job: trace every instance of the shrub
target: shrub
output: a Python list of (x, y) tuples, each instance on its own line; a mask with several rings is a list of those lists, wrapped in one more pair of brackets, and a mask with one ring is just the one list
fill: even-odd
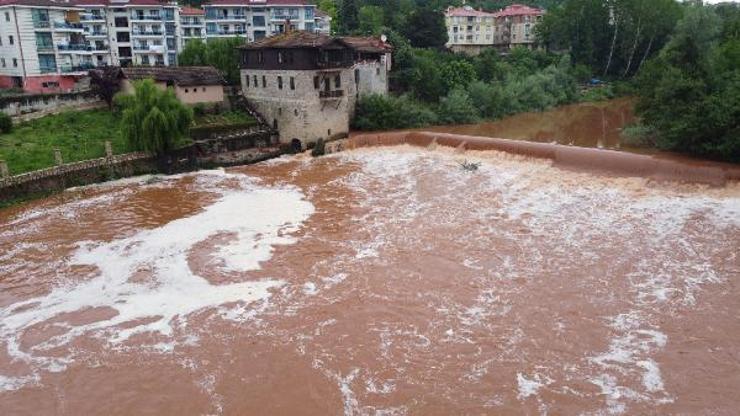
[(2, 112), (0, 112), (0, 133), (5, 134), (9, 133), (12, 131), (13, 125), (12, 120), (10, 116)]
[(206, 112), (206, 108), (204, 103), (198, 103), (194, 105), (193, 110), (195, 116), (199, 117), (203, 116)]
[(440, 120), (444, 123), (455, 124), (473, 123), (479, 120), (480, 114), (467, 92), (462, 88), (459, 87), (452, 90), (446, 97), (441, 100), (438, 112)]
[(360, 130), (383, 130), (409, 128), (419, 127), (437, 123), (437, 116), (432, 110), (406, 96), (397, 97), (378, 95), (371, 95), (362, 98), (358, 101), (355, 117), (353, 121), (353, 127)]
[(310, 154), (314, 157), (323, 156), (325, 153), (325, 144), (323, 139), (319, 138), (312, 150)]
[(622, 143), (628, 146), (637, 147), (655, 147), (655, 142), (656, 134), (655, 130), (650, 127), (643, 124), (634, 124), (624, 128), (621, 133)]
[(466, 90), (473, 104), (479, 111), (481, 116), (488, 118), (498, 118), (506, 115), (508, 106), (505, 97), (503, 89), (500, 85), (487, 83), (482, 81), (477, 81), (470, 84)]

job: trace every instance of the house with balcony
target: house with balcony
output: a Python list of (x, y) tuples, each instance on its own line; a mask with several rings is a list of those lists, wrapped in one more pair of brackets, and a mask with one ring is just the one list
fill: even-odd
[(469, 6), (457, 7), (449, 7), (445, 14), (445, 20), (448, 33), (448, 41), (446, 45), (452, 51), (473, 55), (477, 55), (485, 49), (494, 47), (499, 50), (504, 51), (517, 46), (532, 48), (536, 46), (535, 32), (534, 28), (544, 14), (544, 10), (518, 4), (514, 4), (496, 12), (489, 12), (475, 9)]
[(363, 94), (386, 93), (388, 88), (387, 78), (390, 67), (390, 45), (379, 39), (365, 38), (344, 38), (332, 37), (310, 31), (290, 31), (241, 46), (241, 84), (243, 94), (249, 103), (278, 131), (281, 143), (289, 144), (298, 150), (320, 139), (329, 139), (346, 135), (349, 131), (349, 124), (358, 98)]
[(190, 7), (182, 7), (179, 12), (180, 18), (181, 36), (183, 40), (183, 44), (192, 39), (206, 40), (205, 11), (202, 9), (198, 9)]
[(534, 48), (536, 44), (535, 27), (541, 20), (545, 12), (544, 10), (519, 4), (513, 4), (493, 14), (496, 21), (496, 32), (494, 40), (494, 44), (498, 49), (507, 50), (518, 46), (521, 47)]
[(316, 23), (316, 6), (304, 0), (214, 0), (204, 5), (207, 37), (243, 37), (247, 42), (251, 42), (292, 30), (314, 31)]
[(37, 93), (68, 92), (79, 88), (79, 82), (96, 63), (93, 57), (96, 49), (88, 42), (82, 20), (83, 9), (67, 3), (48, 0), (6, 0), (0, 4), (0, 88), (9, 88), (14, 87)]

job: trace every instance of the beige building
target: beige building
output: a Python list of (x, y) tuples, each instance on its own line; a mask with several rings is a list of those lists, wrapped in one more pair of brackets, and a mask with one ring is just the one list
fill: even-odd
[(187, 104), (218, 104), (224, 102), (224, 92), (223, 87), (225, 82), (220, 72), (215, 67), (130, 67), (121, 69), (122, 73), (122, 91), (129, 93), (133, 91), (133, 81), (147, 79), (151, 79), (162, 88), (172, 87), (180, 101)]
[(447, 8), (445, 19), (448, 32), (448, 42), (446, 46), (452, 51), (476, 55), (485, 49), (494, 47), (499, 50), (507, 50), (519, 46), (530, 48), (536, 47), (536, 41), (534, 28), (544, 14), (543, 10), (519, 4), (514, 4), (496, 12), (490, 12), (474, 9), (469, 6)]

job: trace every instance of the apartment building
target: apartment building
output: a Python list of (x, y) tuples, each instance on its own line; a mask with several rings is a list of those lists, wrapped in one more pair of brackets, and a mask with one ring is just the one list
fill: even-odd
[(198, 39), (204, 41), (206, 38), (205, 11), (202, 9), (187, 7), (182, 7), (180, 10), (180, 16), (181, 36), (183, 40), (183, 44), (192, 39)]
[(496, 31), (494, 45), (508, 49), (519, 46), (531, 48), (536, 45), (536, 38), (534, 28), (541, 20), (545, 12), (541, 9), (518, 4), (514, 4), (494, 13), (496, 21)]
[(239, 36), (250, 42), (291, 30), (304, 30), (326, 34), (330, 32), (331, 17), (316, 11), (316, 6), (301, 0), (216, 0), (200, 9), (181, 7), (173, 0), (0, 0), (0, 88), (18, 87), (30, 92), (66, 92), (81, 88), (79, 82), (91, 68), (104, 65), (124, 66), (171, 66), (177, 64), (177, 56), (186, 41), (193, 39), (205, 40), (222, 37)]
[(445, 14), (446, 25), (448, 32), (448, 40), (447, 47), (453, 51), (471, 54), (479, 54), (484, 48), (493, 46), (494, 42), (495, 20), (494, 14), (480, 10), (477, 10), (469, 6), (453, 7), (448, 8)]
[[(206, 33), (208, 38), (215, 37), (227, 37), (240, 36), (245, 38), (247, 42), (252, 42), (281, 33), (293, 30), (316, 32), (316, 6), (303, 0), (214, 0), (209, 3), (202, 5), (205, 11)], [(321, 16), (322, 30), (326, 30), (326, 18)]]
[(514, 4), (496, 12), (490, 12), (474, 9), (469, 6), (447, 8), (445, 15), (446, 26), (448, 31), (448, 41), (447, 46), (450, 50), (474, 55), (480, 53), (483, 49), (494, 47), (500, 50), (507, 50), (519, 46), (531, 48), (536, 47), (536, 41), (534, 29), (544, 14), (543, 10), (519, 4)]

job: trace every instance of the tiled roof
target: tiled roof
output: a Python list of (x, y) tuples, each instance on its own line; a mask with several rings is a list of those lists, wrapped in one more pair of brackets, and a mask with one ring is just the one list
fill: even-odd
[(18, 6), (26, 6), (49, 7), (77, 8), (78, 7), (69, 2), (60, 0), (59, 1), (51, 0), (0, 0), (0, 6), (9, 6), (13, 5)]
[(204, 15), (205, 11), (202, 9), (195, 8), (189, 7), (182, 7), (180, 11), (181, 16), (182, 15)]
[(221, 85), (225, 83), (223, 76), (216, 68), (209, 66), (194, 66), (192, 67), (130, 67), (121, 69), (125, 77), (132, 80), (151, 79), (160, 82), (171, 82), (179, 86), (214, 85)]
[(531, 15), (541, 15), (545, 12), (541, 9), (534, 8), (524, 5), (518, 4), (514, 4), (509, 6), (498, 12), (494, 13), (495, 17), (506, 17), (510, 16)]
[(254, 42), (241, 46), (241, 48), (246, 49), (279, 48), (323, 47), (328, 46), (337, 41), (333, 38), (326, 35), (312, 32), (302, 31), (293, 31), (264, 38)]
[(378, 38), (372, 37), (340, 37), (339, 39), (353, 49), (359, 52), (372, 53), (381, 53), (390, 52), (392, 49), (391, 45)]
[(445, 15), (455, 17), (491, 17), (495, 14), (479, 10), (477, 10), (469, 6), (455, 8), (453, 7), (449, 7)]
[(253, 0), (212, 0), (202, 6), (227, 6), (231, 5), (238, 6), (252, 6), (256, 7), (277, 5), (282, 6), (294, 5), (297, 6), (314, 5), (314, 2), (306, 0), (267, 0), (260, 2), (256, 2)]

